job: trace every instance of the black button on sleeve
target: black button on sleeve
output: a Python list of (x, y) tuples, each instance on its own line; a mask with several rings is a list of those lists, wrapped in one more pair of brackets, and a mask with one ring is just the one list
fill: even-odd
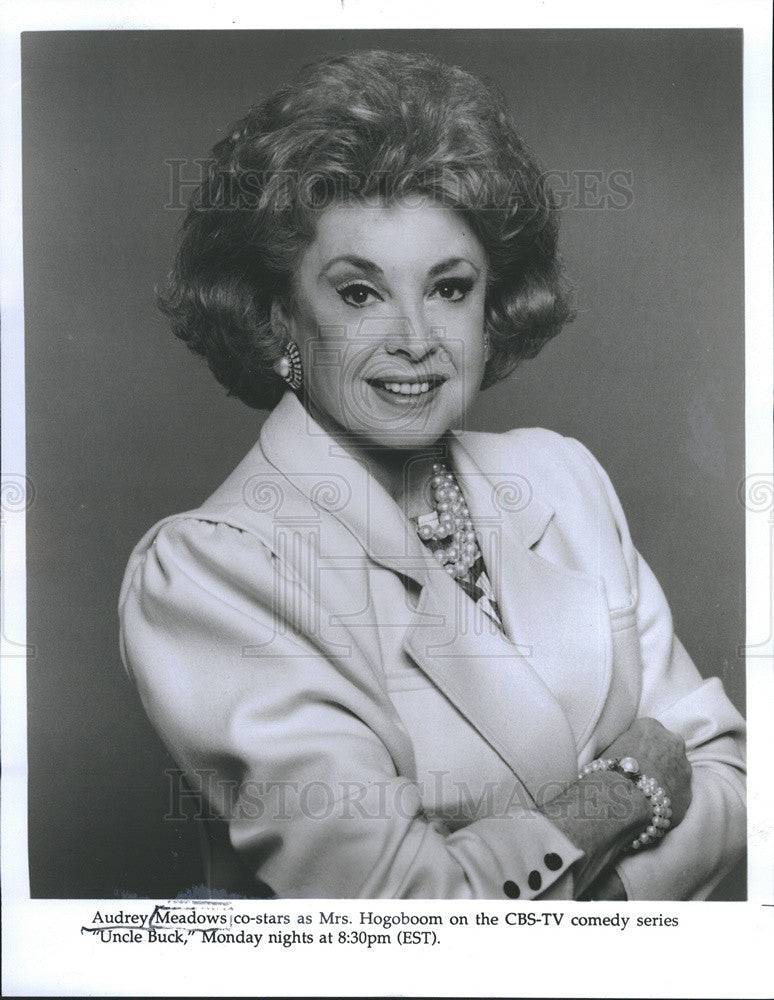
[(563, 862), (561, 856), (555, 853), (547, 853), (544, 858), (544, 865), (551, 871), (556, 871), (562, 867)]
[(520, 887), (514, 882), (508, 879), (503, 886), (503, 891), (508, 898), (515, 899), (520, 897)]
[(530, 888), (534, 891), (538, 891), (541, 887), (542, 883), (542, 879), (541, 875), (536, 869), (530, 872), (528, 879), (528, 883)]

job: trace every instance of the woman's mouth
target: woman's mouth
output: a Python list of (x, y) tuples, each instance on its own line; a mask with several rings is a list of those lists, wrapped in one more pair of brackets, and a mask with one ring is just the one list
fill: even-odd
[(380, 395), (393, 401), (425, 400), (433, 396), (447, 378), (439, 376), (429, 376), (423, 379), (404, 380), (385, 378), (370, 378), (366, 380), (370, 386), (376, 390)]

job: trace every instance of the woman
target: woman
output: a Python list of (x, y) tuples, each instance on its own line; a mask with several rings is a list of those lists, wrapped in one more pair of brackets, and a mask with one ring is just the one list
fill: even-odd
[(165, 519), (144, 537), (130, 559), (121, 597), (122, 654), (156, 727), (191, 784), (228, 823), (231, 843), (259, 885), (288, 897), (509, 898), (703, 898), (737, 859), (744, 844), (743, 723), (715, 678), (704, 682), (675, 636), (664, 594), (633, 546), (611, 483), (583, 445), (535, 428), (501, 435), (457, 431), (478, 391), (500, 380), (559, 331), (571, 314), (557, 253), (557, 218), (538, 166), (523, 145), (504, 106), (471, 75), (426, 56), (365, 52), (318, 62), (253, 110), (215, 150), (210, 172), (190, 207), (164, 308), (177, 335), (204, 358), (219, 381), (249, 405), (271, 410), (256, 445), (226, 482), (199, 509)]

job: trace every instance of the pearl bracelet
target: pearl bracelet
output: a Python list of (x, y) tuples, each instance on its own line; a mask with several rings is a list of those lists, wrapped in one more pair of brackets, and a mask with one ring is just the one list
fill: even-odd
[(579, 779), (598, 771), (616, 771), (635, 783), (636, 787), (649, 799), (652, 813), (650, 822), (643, 832), (631, 843), (628, 850), (635, 851), (651, 845), (664, 836), (671, 824), (671, 801), (656, 780), (640, 773), (639, 763), (632, 756), (619, 759), (596, 759), (585, 765), (578, 774)]

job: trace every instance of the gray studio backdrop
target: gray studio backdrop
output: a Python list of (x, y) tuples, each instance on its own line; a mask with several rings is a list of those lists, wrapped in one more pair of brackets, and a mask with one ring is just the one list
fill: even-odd
[[(739, 647), (744, 641), (744, 512), (736, 492), (744, 476), (742, 127), (741, 31), (135, 32), (27, 33), (23, 39), (23, 104), (28, 472), (36, 492), (28, 517), (28, 640), (36, 649), (29, 665), (29, 848), (33, 897), (175, 896), (203, 881), (193, 824), (163, 819), (169, 807), (169, 760), (123, 673), (118, 653), (116, 603), (125, 561), (139, 536), (161, 516), (198, 505), (253, 444), (264, 416), (227, 397), (207, 372), (169, 333), (154, 307), (154, 290), (169, 266), (181, 212), (171, 160), (186, 161), (178, 177), (189, 180), (227, 125), (298, 66), (322, 54), (366, 47), (427, 50), (491, 79), (505, 92), (527, 139), (547, 168), (563, 205), (563, 253), (578, 294), (579, 318), (535, 360), (480, 398), (471, 419), (474, 429), (498, 430), (538, 424), (581, 439), (605, 465), (622, 498), (636, 543), (653, 567), (672, 604), (677, 630), (704, 675), (720, 674), (732, 699), (744, 711), (744, 679)], [(742, 865), (715, 894), (720, 898), (745, 898)]]

